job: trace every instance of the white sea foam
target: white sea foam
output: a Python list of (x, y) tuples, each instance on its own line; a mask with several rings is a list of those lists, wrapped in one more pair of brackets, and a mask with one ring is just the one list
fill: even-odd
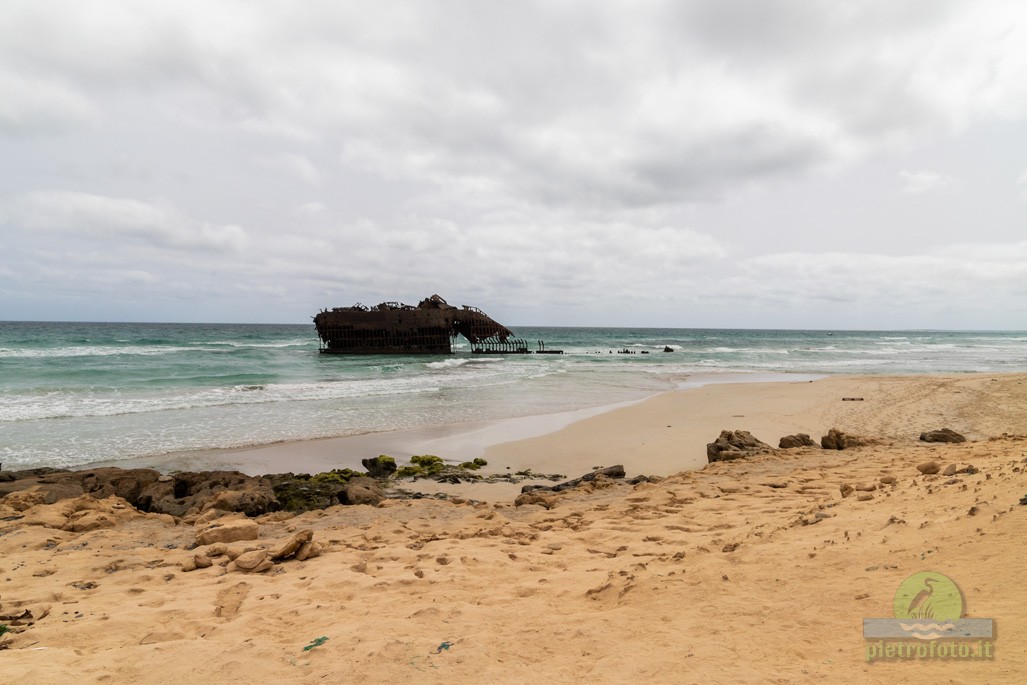
[(426, 367), (432, 369), (448, 369), (463, 366), (471, 361), (467, 359), (455, 358), (450, 358), (445, 360), (429, 362), (425, 364)]
[(17, 358), (36, 359), (82, 357), (127, 355), (150, 356), (196, 351), (197, 348), (172, 346), (140, 346), (136, 345), (114, 346), (83, 346), (37, 349), (0, 348), (0, 358)]

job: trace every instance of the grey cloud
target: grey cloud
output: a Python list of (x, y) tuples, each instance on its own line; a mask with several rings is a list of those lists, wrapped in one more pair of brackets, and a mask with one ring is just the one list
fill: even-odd
[(954, 179), (936, 172), (926, 171), (920, 171), (912, 172), (903, 170), (898, 174), (902, 183), (902, 192), (909, 194), (923, 194), (937, 191), (954, 183)]
[[(276, 2), (162, 3), (7, 3), (0, 21), (0, 155), (13, 161), (0, 174), (5, 211), (0, 238), (22, 261), (0, 274), (0, 288), (24, 295), (24, 283), (46, 284), (62, 268), (103, 297), (127, 299), (113, 283), (134, 283), (133, 291), (175, 305), (195, 296), (231, 312), (302, 319), (310, 305), (441, 291), (440, 280), (482, 304), (542, 301), (605, 317), (603, 302), (645, 299), (654, 324), (662, 312), (682, 310), (682, 319), (739, 308), (747, 312), (845, 302), (865, 309), (867, 320), (897, 292), (909, 308), (923, 301), (965, 300), (984, 287), (1010, 297), (1019, 268), (978, 246), (972, 266), (941, 250), (907, 254), (918, 240), (948, 242), (985, 214), (969, 210), (973, 181), (958, 170), (998, 161), (995, 150), (945, 148), (945, 140), (1027, 115), (1027, 24), (1020, 3), (908, 0), (835, 3), (796, 0), (578, 3)], [(1008, 245), (1014, 211), (991, 204), (975, 239)], [(897, 182), (908, 190), (933, 191), (929, 203), (896, 192)], [(958, 176), (962, 213), (948, 211), (958, 193), (942, 182)], [(929, 228), (949, 221), (944, 237)]]
[(180, 250), (200, 249), (221, 252), (238, 250), (247, 242), (246, 232), (238, 225), (219, 225), (186, 219), (173, 210), (128, 198), (111, 198), (93, 194), (68, 191), (38, 191), (28, 195), (17, 203), (13, 220), (29, 230), (54, 231), (73, 235), (83, 239), (114, 240), (138, 240)]

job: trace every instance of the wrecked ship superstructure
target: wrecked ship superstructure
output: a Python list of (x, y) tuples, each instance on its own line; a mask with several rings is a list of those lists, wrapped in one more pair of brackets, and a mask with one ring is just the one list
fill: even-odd
[(450, 305), (439, 295), (432, 295), (415, 306), (394, 302), (386, 302), (373, 307), (361, 305), (323, 310), (313, 318), (321, 341), (321, 352), (339, 354), (448, 354), (452, 352), (452, 339), (460, 334), (472, 343), (474, 353), (528, 353), (526, 342), (513, 338), (513, 332), (476, 308), (467, 306), (457, 307)]

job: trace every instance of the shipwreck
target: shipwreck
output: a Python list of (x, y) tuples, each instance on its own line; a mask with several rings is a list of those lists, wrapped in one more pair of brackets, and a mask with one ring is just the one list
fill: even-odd
[[(452, 352), (452, 340), (460, 334), (470, 342), (474, 353), (494, 354), (503, 353), (529, 353), (527, 342), (514, 337), (513, 332), (475, 307), (450, 305), (437, 294), (423, 300), (416, 306), (395, 302), (387, 302), (371, 307), (359, 304), (323, 310), (313, 318), (321, 343), (320, 352), (334, 354), (448, 354)], [(539, 340), (539, 351), (544, 350), (544, 344)], [(544, 353), (559, 353), (546, 349)]]

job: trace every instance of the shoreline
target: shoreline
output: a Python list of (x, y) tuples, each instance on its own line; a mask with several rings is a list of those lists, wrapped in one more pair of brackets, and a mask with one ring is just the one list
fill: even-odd
[[(99, 460), (72, 467), (76, 470), (113, 466), (124, 468), (151, 468), (166, 473), (173, 471), (229, 469), (252, 475), (292, 471), (313, 473), (338, 468), (361, 469), (361, 459), (385, 454), (403, 461), (414, 455), (434, 454), (451, 463), (457, 463), (486, 455), (489, 450), (501, 445), (554, 434), (580, 421), (617, 411), (662, 395), (689, 391), (711, 385), (738, 385), (787, 383), (826, 378), (825, 374), (764, 372), (732, 373), (690, 375), (674, 388), (635, 399), (574, 409), (568, 411), (479, 421), (300, 440), (291, 440), (252, 446), (191, 450), (119, 460)], [(505, 464), (515, 471), (530, 467), (519, 462)]]
[[(153, 468), (160, 471), (231, 469), (251, 475), (293, 472), (315, 473), (346, 467), (362, 470), (360, 459), (387, 453), (401, 465), (413, 454), (436, 454), (451, 464), (483, 456), (488, 462), (479, 475), (510, 473), (529, 469), (537, 473), (560, 473), (571, 479), (600, 466), (623, 465), (629, 475), (665, 476), (706, 467), (706, 446), (724, 430), (747, 430), (774, 448), (782, 436), (805, 432), (817, 442), (830, 428), (914, 445), (921, 431), (949, 427), (977, 440), (1008, 431), (1027, 433), (1027, 418), (988, 399), (995, 383), (1005, 386), (1007, 395), (1022, 386), (1027, 374), (970, 373), (890, 376), (790, 376), (788, 381), (763, 375), (757, 383), (747, 376), (688, 379), (681, 384), (685, 387), (637, 400), (555, 414), (276, 444), (252, 448), (182, 453), (172, 456), (90, 464), (79, 468), (106, 466)], [(402, 484), (412, 491), (492, 501), (510, 500), (520, 491), (519, 483), (439, 483), (426, 478)]]

